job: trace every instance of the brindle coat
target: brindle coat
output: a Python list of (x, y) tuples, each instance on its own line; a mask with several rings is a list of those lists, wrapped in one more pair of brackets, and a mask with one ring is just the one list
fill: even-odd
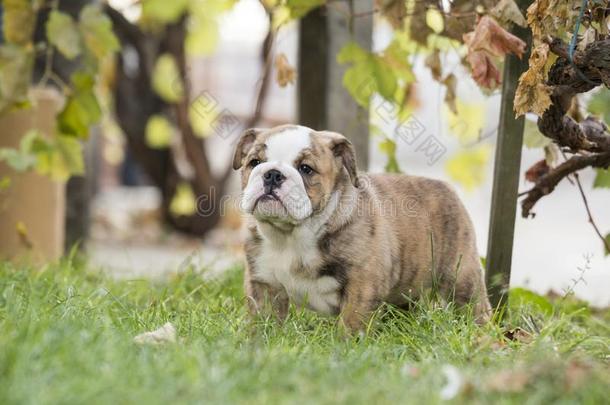
[[(341, 196), (337, 207), (316, 233), (316, 259), (306, 262), (298, 259), (287, 265), (286, 271), (312, 281), (328, 275), (338, 282), (339, 303), (329, 311), (341, 315), (344, 324), (351, 330), (358, 330), (367, 322), (371, 313), (384, 301), (401, 307), (418, 298), (424, 292), (435, 287), (445, 300), (453, 300), (459, 307), (471, 302), (478, 323), (487, 321), (491, 312), (475, 242), (475, 234), (470, 218), (457, 196), (445, 182), (420, 177), (394, 174), (370, 174), (356, 173), (354, 150), (348, 140), (339, 134), (328, 132), (313, 132), (312, 147), (299, 156), (299, 162), (315, 161), (317, 175), (303, 180), (314, 209), (312, 217), (321, 216), (333, 193)], [(247, 263), (245, 275), (245, 287), (251, 312), (271, 310), (282, 318), (287, 314), (289, 297), (282, 285), (272, 285), (257, 279), (256, 275), (261, 270), (257, 261), (268, 244), (280, 244), (295, 231), (294, 226), (278, 227), (249, 218), (248, 233), (245, 248)], [(242, 188), (247, 184), (250, 170), (245, 163), (254, 158), (265, 160), (265, 140), (285, 126), (268, 131), (250, 130), (245, 133), (237, 147), (234, 162), (235, 169), (242, 167)], [(267, 237), (262, 236), (261, 226), (265, 227)]]

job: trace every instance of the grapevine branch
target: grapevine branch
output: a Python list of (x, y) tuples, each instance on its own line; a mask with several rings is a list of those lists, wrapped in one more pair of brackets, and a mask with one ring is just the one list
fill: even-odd
[(603, 243), (607, 252), (610, 252), (610, 244), (604, 237), (598, 226), (593, 218), (588, 202), (587, 198), (585, 194), (581, 183), (579, 177), (578, 173), (574, 173), (573, 177), (574, 177), (582, 199), (588, 216), (588, 220)]
[(561, 180), (587, 167), (606, 168), (610, 167), (610, 132), (604, 123), (593, 117), (588, 117), (579, 123), (566, 114), (573, 97), (601, 85), (610, 86), (610, 38), (590, 43), (584, 50), (576, 51), (571, 63), (569, 59), (568, 48), (560, 39), (549, 40), (550, 49), (559, 57), (550, 69), (547, 84), (553, 88), (551, 96), (552, 103), (538, 120), (538, 127), (543, 135), (551, 139), (565, 150), (573, 154), (569, 159), (538, 178), (533, 188), (526, 192), (526, 196), (521, 204), (523, 218), (532, 215), (531, 210), (539, 199), (552, 192)]

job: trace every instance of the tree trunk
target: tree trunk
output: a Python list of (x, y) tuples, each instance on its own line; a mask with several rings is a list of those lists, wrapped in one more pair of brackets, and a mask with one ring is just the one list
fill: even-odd
[[(347, 67), (337, 64), (336, 57), (341, 48), (349, 41), (355, 41), (364, 49), (370, 51), (372, 44), (372, 15), (363, 15), (356, 18), (345, 17), (351, 13), (362, 13), (374, 9), (373, 0), (345, 0), (347, 1), (334, 3), (334, 7), (323, 7), (315, 9), (302, 19), (300, 24), (298, 100), (299, 123), (320, 130), (327, 129), (342, 133), (350, 139), (354, 145), (359, 169), (366, 170), (368, 166), (369, 132), (369, 116), (368, 111), (360, 107), (342, 85), (343, 76)], [(336, 8), (345, 8), (343, 13)]]
[[(230, 173), (229, 169), (219, 178), (214, 178), (211, 173), (203, 141), (195, 135), (188, 118), (190, 103), (184, 44), (186, 19), (182, 18), (177, 23), (168, 25), (159, 39), (145, 35), (113, 8), (106, 6), (106, 11), (112, 20), (114, 29), (123, 46), (123, 53), (118, 57), (116, 80), (114, 90), (115, 113), (119, 124), (126, 136), (135, 159), (143, 168), (154, 185), (162, 192), (162, 210), (165, 221), (178, 230), (190, 234), (202, 236), (216, 225), (220, 218), (219, 202), (225, 190), (224, 186)], [(175, 120), (188, 161), (194, 172), (193, 178), (184, 178), (180, 173), (174, 157), (169, 149), (155, 150), (148, 147), (145, 140), (145, 130), (148, 119), (154, 114), (162, 114)], [(174, 104), (165, 103), (153, 90), (151, 84), (151, 73), (157, 57), (165, 53), (171, 54), (177, 62), (182, 81), (185, 85), (185, 94), (183, 100)], [(177, 216), (171, 213), (169, 207), (177, 187), (182, 182), (189, 182), (197, 199), (198, 209), (193, 215)], [(137, 68), (134, 72), (125, 66), (125, 51), (134, 51), (138, 59)]]

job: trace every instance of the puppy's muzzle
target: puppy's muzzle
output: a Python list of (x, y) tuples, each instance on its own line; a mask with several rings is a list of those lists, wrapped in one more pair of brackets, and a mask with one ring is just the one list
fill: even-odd
[(275, 169), (271, 169), (263, 174), (263, 180), (264, 190), (266, 194), (270, 194), (275, 189), (279, 189), (286, 178), (281, 172)]

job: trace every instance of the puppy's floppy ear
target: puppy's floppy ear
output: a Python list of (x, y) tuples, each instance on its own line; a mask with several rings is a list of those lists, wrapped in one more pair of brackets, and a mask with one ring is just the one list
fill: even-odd
[(245, 130), (241, 135), (236, 147), (234, 154), (233, 161), (232, 165), (234, 170), (240, 169), (242, 165), (242, 161), (244, 157), (248, 152), (254, 143), (257, 136), (262, 130), (258, 128), (251, 128)]
[(330, 148), (335, 156), (341, 158), (343, 166), (345, 167), (350, 177), (352, 184), (356, 187), (358, 187), (358, 179), (356, 162), (355, 151), (353, 145), (344, 135), (335, 132), (325, 131), (324, 132), (330, 139)]

